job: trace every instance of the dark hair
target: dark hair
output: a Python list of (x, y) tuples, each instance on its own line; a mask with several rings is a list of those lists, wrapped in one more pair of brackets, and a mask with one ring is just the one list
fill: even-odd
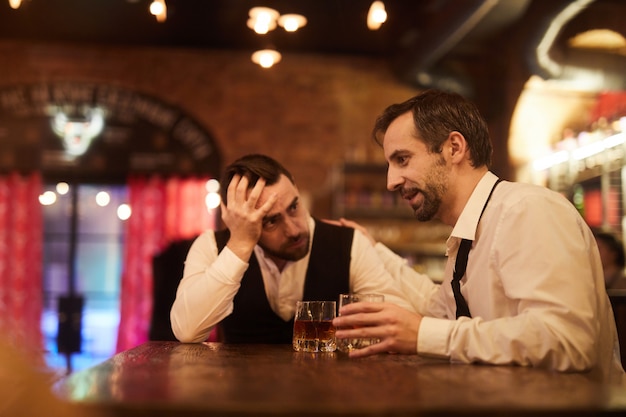
[(228, 187), (232, 179), (235, 175), (239, 175), (247, 177), (249, 181), (249, 189), (254, 187), (260, 177), (266, 180), (266, 185), (272, 185), (277, 183), (282, 175), (286, 176), (293, 184), (296, 184), (290, 172), (275, 160), (265, 155), (257, 154), (249, 154), (238, 159), (226, 167), (224, 174), (222, 177), (220, 188), (222, 200), (226, 205)]
[(626, 262), (623, 243), (615, 236), (611, 233), (607, 232), (596, 232), (594, 233), (596, 240), (601, 241), (606, 244), (608, 248), (615, 256), (615, 260), (617, 264), (620, 268), (624, 268)]
[(456, 131), (462, 134), (467, 141), (470, 152), (470, 162), (473, 167), (490, 166), (493, 151), (487, 124), (475, 104), (458, 94), (436, 90), (427, 90), (422, 93), (401, 103), (390, 105), (376, 120), (372, 134), (375, 141), (382, 146), (383, 137), (389, 126), (396, 118), (410, 111), (412, 112), (415, 128), (415, 138), (424, 142), (427, 146), (430, 152), (439, 153), (442, 145), (452, 131)]

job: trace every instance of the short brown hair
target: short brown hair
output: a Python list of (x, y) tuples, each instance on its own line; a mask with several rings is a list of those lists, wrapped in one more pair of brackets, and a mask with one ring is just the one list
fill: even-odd
[(487, 124), (475, 104), (458, 94), (436, 90), (428, 90), (401, 103), (389, 105), (376, 120), (372, 134), (375, 141), (382, 146), (384, 135), (391, 123), (400, 116), (410, 111), (412, 112), (417, 139), (423, 141), (431, 152), (438, 153), (451, 132), (457, 131), (465, 137), (470, 151), (470, 161), (473, 167), (490, 166), (493, 151)]
[(258, 154), (249, 154), (238, 159), (226, 167), (224, 174), (221, 181), (221, 193), (222, 201), (226, 204), (227, 193), (228, 187), (233, 177), (237, 175), (248, 177), (249, 183), (248, 188), (253, 188), (261, 177), (266, 181), (266, 185), (272, 185), (277, 183), (282, 175), (286, 176), (294, 185), (295, 183), (292, 174), (283, 166), (275, 160), (266, 155)]

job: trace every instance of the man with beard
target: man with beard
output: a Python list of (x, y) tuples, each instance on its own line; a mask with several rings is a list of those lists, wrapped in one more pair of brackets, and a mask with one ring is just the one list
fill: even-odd
[(416, 273), (378, 245), (379, 256), (410, 298), (416, 313), (389, 304), (357, 303), (345, 306), (334, 321), (338, 338), (380, 338), (380, 343), (350, 352), (350, 357), (360, 357), (382, 352), (410, 353), (448, 359), (454, 362), (520, 365), (541, 367), (559, 371), (588, 371), (600, 381), (622, 381), (624, 373), (621, 366), (614, 318), (604, 286), (602, 265), (593, 234), (572, 204), (560, 194), (539, 186), (499, 180), (490, 170), (492, 151), (487, 125), (475, 106), (457, 94), (429, 90), (402, 103), (389, 106), (375, 122), (374, 137), (382, 147), (388, 164), (387, 189), (399, 192), (409, 203), (419, 221), (438, 219), (454, 228), (447, 242), (448, 259), (442, 284), (437, 286), (427, 277)]
[(222, 180), (222, 219), (228, 229), (216, 232), (206, 231), (195, 240), (188, 253), (183, 274), (170, 315), (174, 335), (182, 342), (204, 342), (216, 324), (225, 343), (291, 343), (296, 300), (337, 300), (340, 293), (356, 292), (384, 294), (385, 300), (410, 309), (410, 304), (404, 299), (397, 285), (386, 271), (366, 237), (355, 229), (328, 224), (314, 219), (303, 205), (292, 175), (279, 163), (268, 156), (255, 154), (242, 157), (228, 166)]

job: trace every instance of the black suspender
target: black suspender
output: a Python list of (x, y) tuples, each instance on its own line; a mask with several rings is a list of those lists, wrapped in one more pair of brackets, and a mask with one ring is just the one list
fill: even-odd
[[(453, 273), (453, 277), (451, 284), (456, 304), (456, 318), (463, 316), (471, 317), (468, 305), (461, 292), (460, 287), (460, 282), (465, 274), (467, 265), (469, 252), (472, 245), (472, 241), (467, 239), (462, 239), (459, 248), (456, 259), (455, 267)], [(492, 188), (479, 217), (479, 221), (496, 187), (502, 180), (498, 179)]]

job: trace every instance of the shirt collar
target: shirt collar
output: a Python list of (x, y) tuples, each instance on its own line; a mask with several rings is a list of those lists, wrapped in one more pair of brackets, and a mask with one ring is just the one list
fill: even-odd
[(450, 236), (462, 239), (474, 240), (479, 220), (484, 206), (494, 185), (499, 178), (488, 170), (476, 186), (457, 221)]

